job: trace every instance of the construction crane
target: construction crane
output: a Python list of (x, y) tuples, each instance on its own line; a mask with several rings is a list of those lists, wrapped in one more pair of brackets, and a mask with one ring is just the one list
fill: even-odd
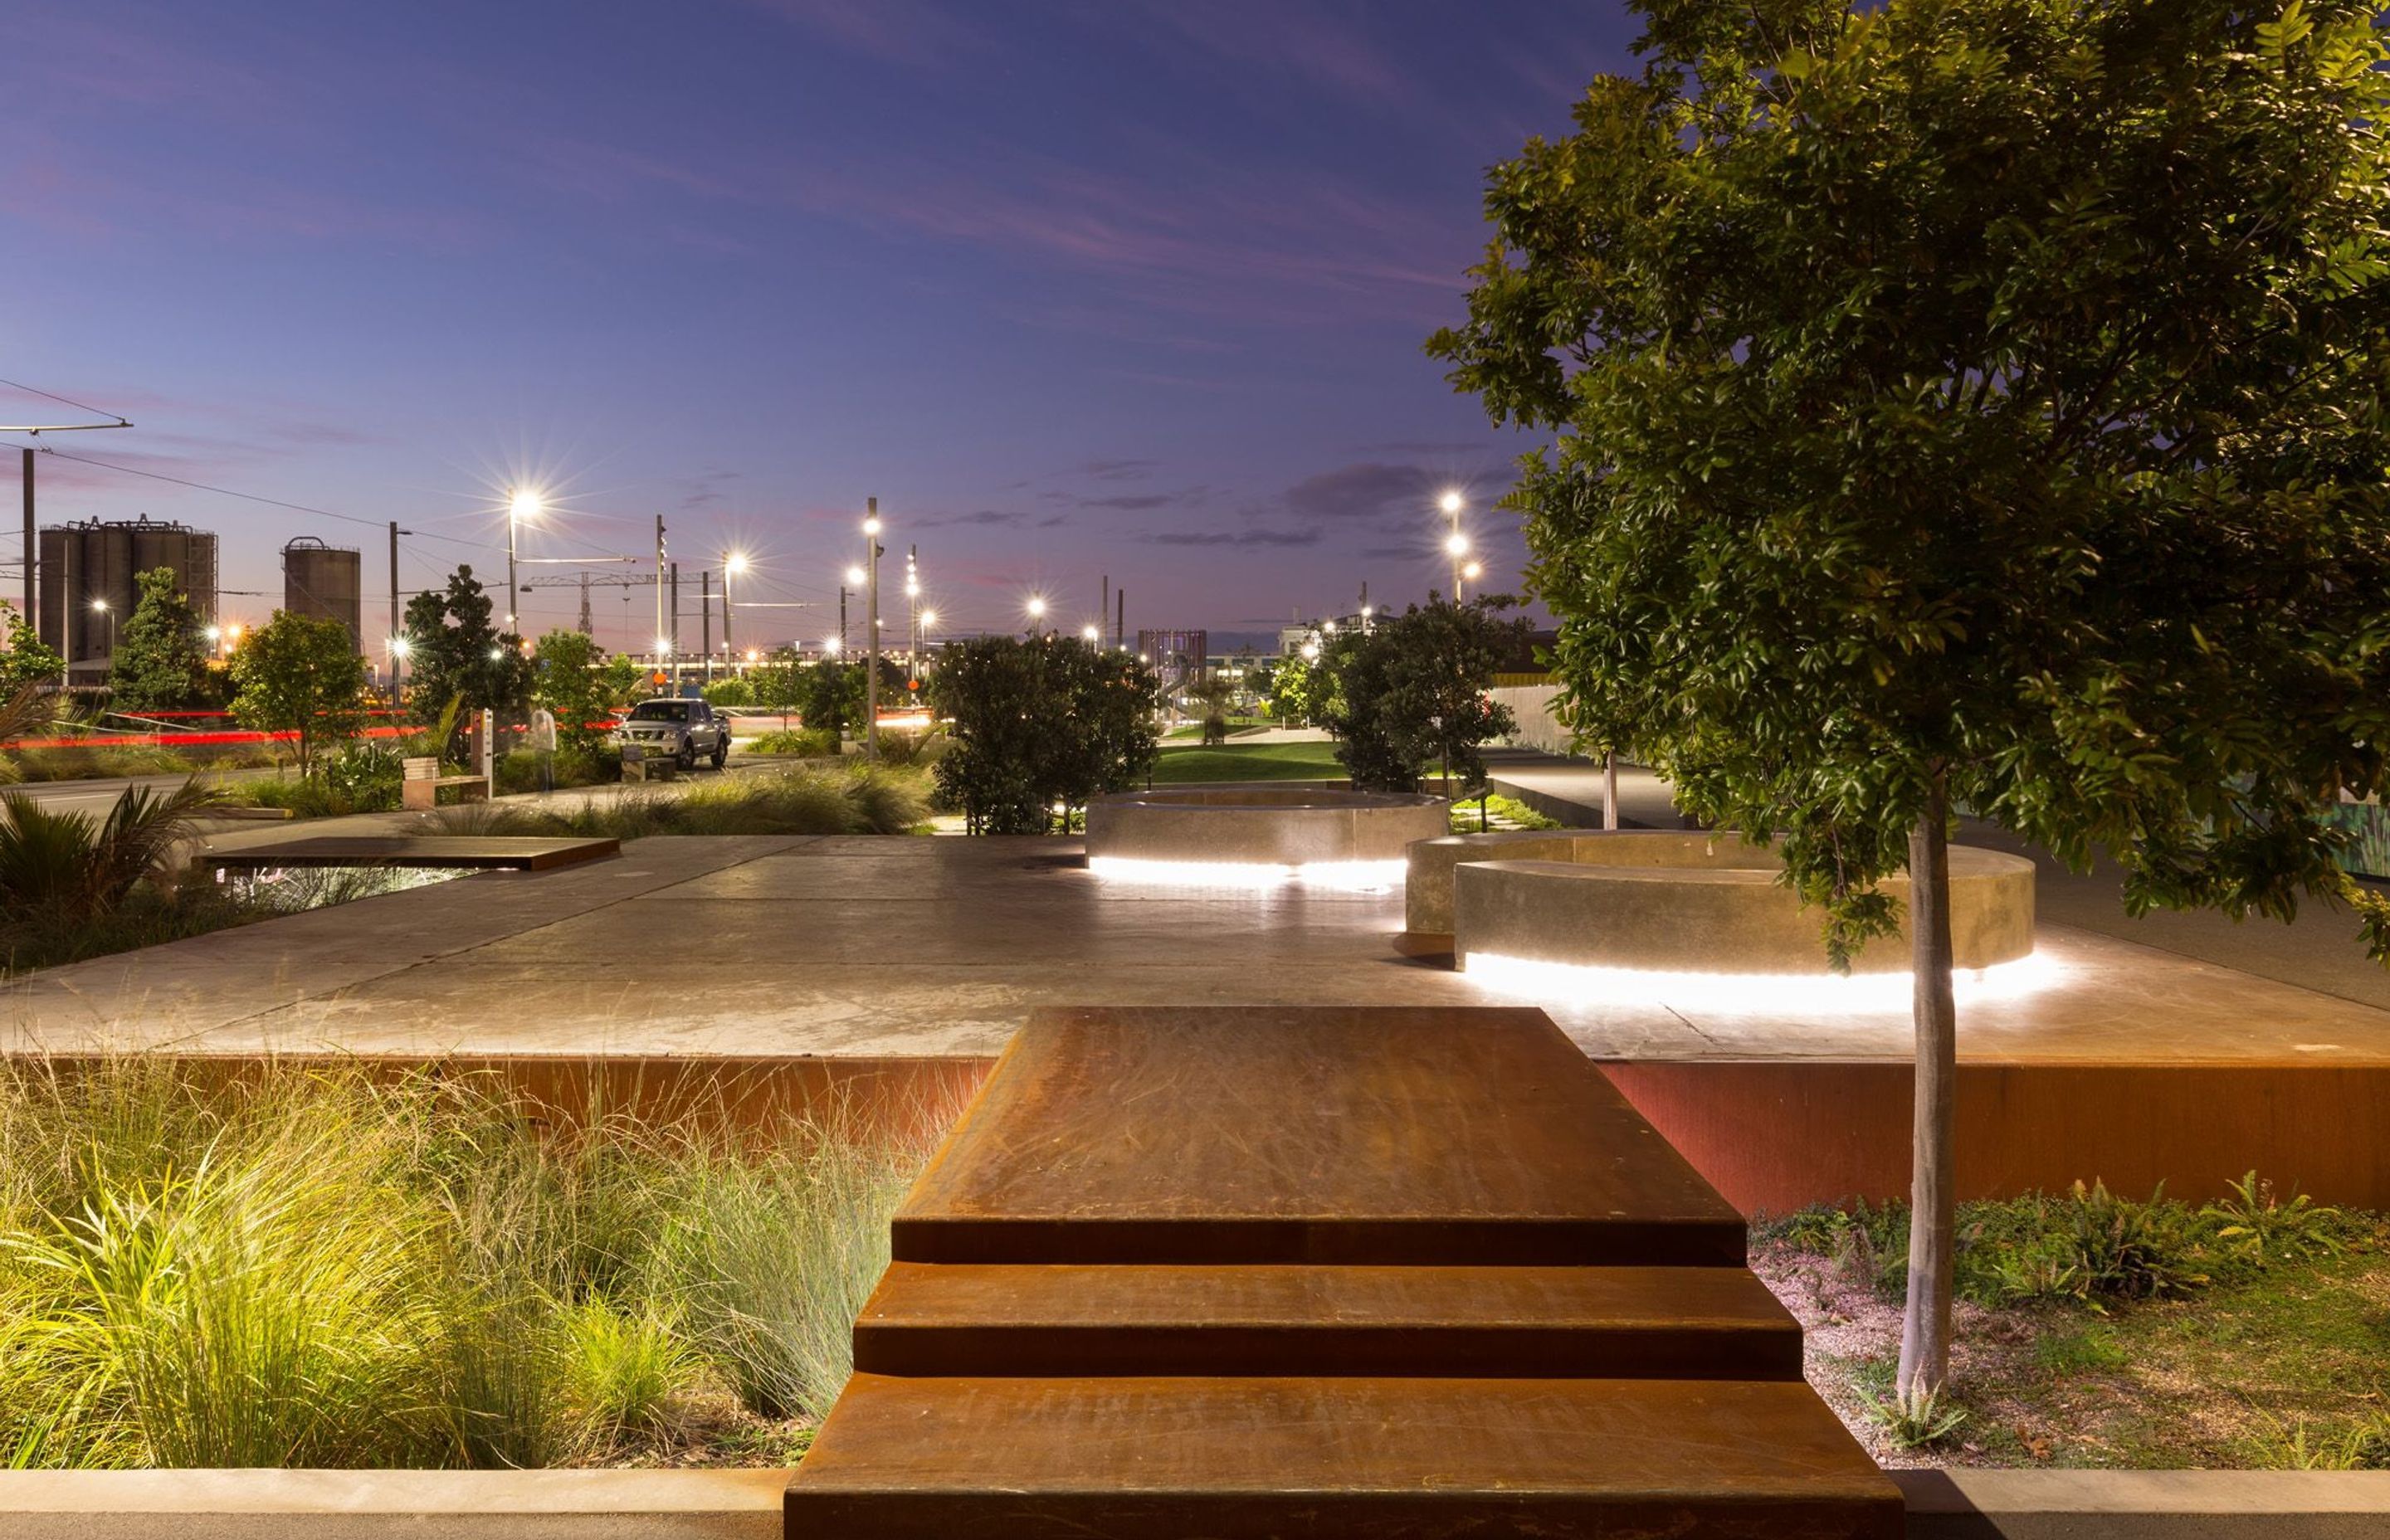
[[(584, 571), (575, 573), (530, 578), (522, 584), (526, 589), (578, 586), (580, 593), (578, 629), (585, 635), (593, 635), (591, 595), (592, 588), (622, 588), (626, 604), (630, 597), (629, 589), (656, 585), (658, 576), (651, 571), (600, 575)], [(739, 609), (799, 609), (817, 607), (814, 601), (740, 600)], [(675, 591), (672, 626), (676, 634), (679, 618)], [(668, 582), (676, 590), (676, 564)], [(710, 628), (711, 616), (705, 618)]]

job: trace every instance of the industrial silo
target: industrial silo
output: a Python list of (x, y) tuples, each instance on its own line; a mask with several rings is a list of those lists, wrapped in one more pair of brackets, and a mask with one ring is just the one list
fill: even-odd
[(38, 634), (44, 642), (67, 656), (74, 683), (101, 683), (111, 665), (110, 643), (138, 597), (135, 574), (161, 568), (171, 570), (204, 623), (214, 621), (217, 605), (217, 536), (179, 523), (150, 520), (145, 516), (135, 520), (85, 521), (45, 528), (40, 533)]
[(349, 632), (353, 645), (361, 647), (361, 556), (357, 549), (332, 547), (312, 536), (301, 536), (288, 543), (281, 551), (285, 584), (283, 610), (288, 612), (339, 621)]

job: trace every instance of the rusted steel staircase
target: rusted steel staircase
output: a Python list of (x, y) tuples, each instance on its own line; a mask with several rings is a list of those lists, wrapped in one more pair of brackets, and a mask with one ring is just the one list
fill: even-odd
[(855, 1326), (856, 1373), (788, 1491), (791, 1540), (1417, 1540), (1460, 1535), (1890, 1540), (1902, 1531), (1899, 1495), (1801, 1379), (1799, 1328), (1744, 1265), (1744, 1224), (1538, 1010), (1339, 1008), (1056, 1009), (1033, 1016), (893, 1221), (893, 1263)]

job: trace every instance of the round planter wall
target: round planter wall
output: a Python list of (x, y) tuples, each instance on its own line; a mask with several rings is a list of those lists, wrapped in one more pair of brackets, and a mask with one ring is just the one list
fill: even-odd
[(1263, 868), (1400, 865), (1413, 841), (1443, 836), (1448, 828), (1447, 803), (1427, 795), (1297, 789), (1260, 784), (1176, 788), (1099, 796), (1086, 809), (1086, 852), (1091, 867), (1122, 869), (1133, 863), (1174, 867), (1241, 866)]

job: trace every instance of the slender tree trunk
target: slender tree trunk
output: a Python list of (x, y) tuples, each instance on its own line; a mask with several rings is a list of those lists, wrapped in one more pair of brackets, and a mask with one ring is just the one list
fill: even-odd
[(1912, 1209), (1905, 1314), (1895, 1387), (1901, 1404), (1913, 1407), (1923, 1397), (1940, 1392), (1947, 1378), (1954, 1263), (1955, 1190), (1953, 1165), (1956, 1048), (1947, 855), (1947, 793), (1943, 771), (1935, 770), (1927, 807), (1911, 830), (1908, 866), (1910, 895), (1908, 918), (1914, 976), (1915, 1090), (1912, 1139)]
[(1619, 827), (1617, 798), (1617, 763), (1614, 751), (1605, 753), (1603, 790), (1603, 828), (1614, 832)]

